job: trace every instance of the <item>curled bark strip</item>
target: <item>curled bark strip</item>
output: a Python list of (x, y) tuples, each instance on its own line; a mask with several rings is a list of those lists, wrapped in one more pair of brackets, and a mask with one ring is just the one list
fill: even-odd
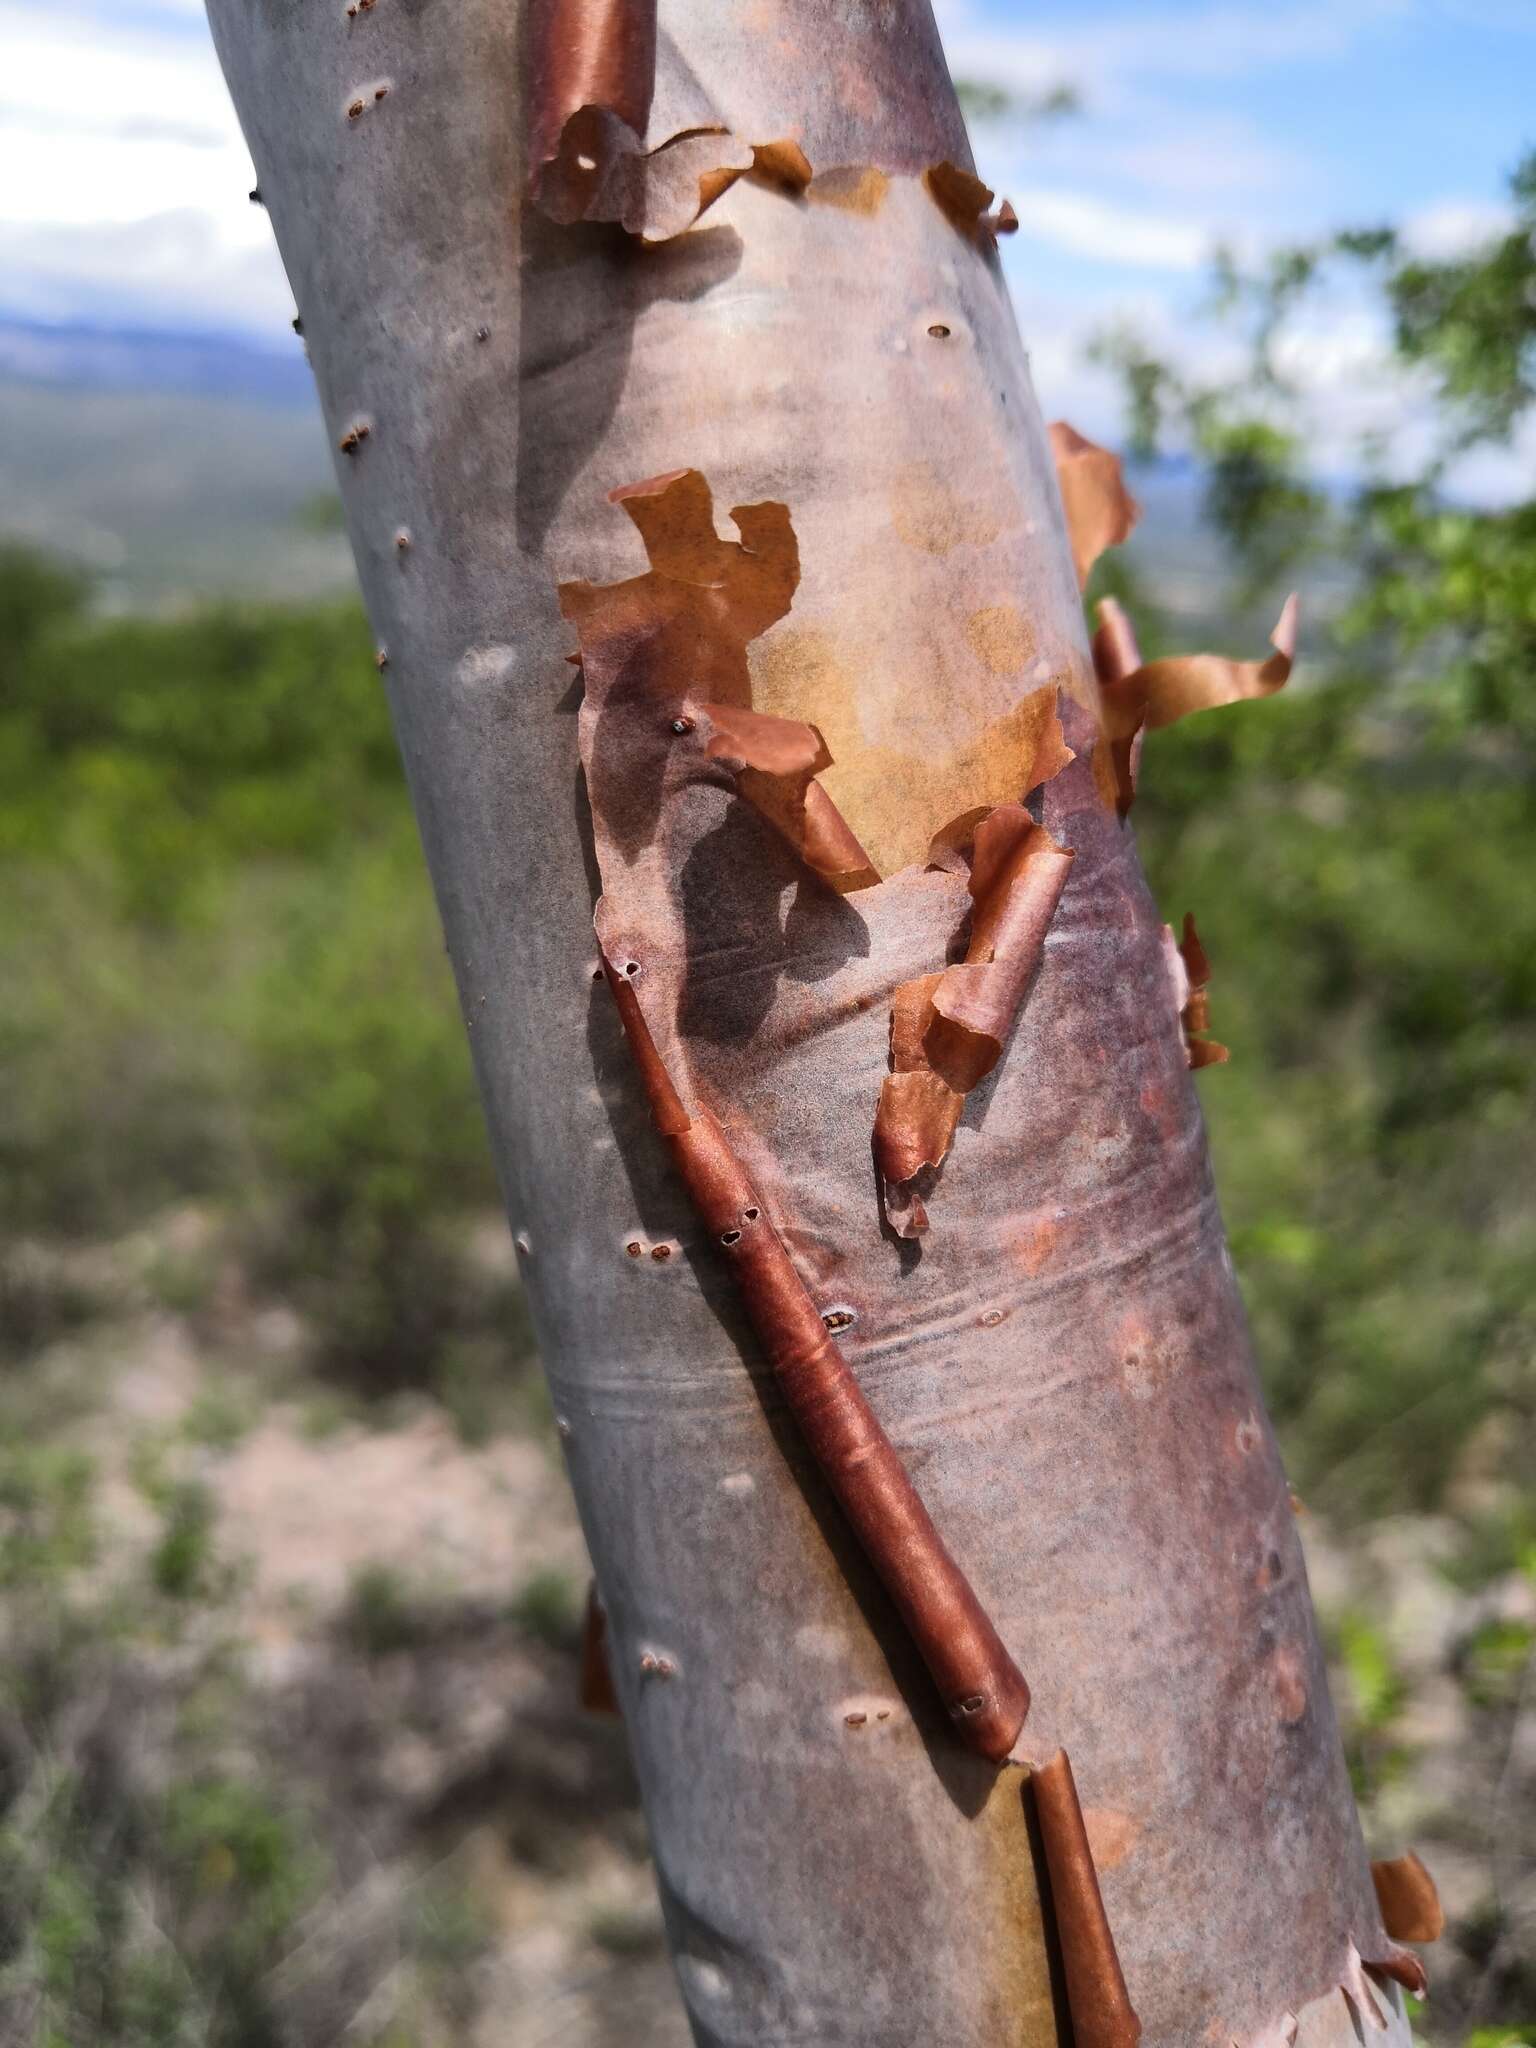
[(1194, 713), (1276, 693), (1288, 682), (1294, 665), (1299, 609), (1298, 597), (1289, 596), (1270, 641), (1275, 652), (1263, 661), (1240, 661), (1212, 654), (1169, 657), (1147, 663), (1123, 679), (1108, 696), (1108, 705), (1115, 728), (1156, 730)]
[(1101, 694), (1101, 736), (1095, 764), (1096, 779), (1106, 802), (1113, 802), (1122, 820), (1132, 806), (1142, 734), (1201, 711), (1276, 693), (1289, 681), (1294, 665), (1300, 602), (1294, 593), (1286, 601), (1270, 642), (1275, 652), (1265, 660), (1244, 662), (1212, 654), (1169, 657), (1142, 664), (1133, 630), (1122, 608), (1111, 598), (1100, 603), (1092, 651)]
[(892, 999), (891, 1073), (883, 1083), (874, 1128), (874, 1151), (883, 1189), (887, 1220), (904, 1238), (920, 1234), (927, 1226), (926, 1208), (912, 1184), (927, 1170), (938, 1168), (947, 1153), (967, 1096), (997, 1063), (1033, 977), (1073, 859), (1019, 804), (994, 808), (975, 828), (970, 883), (974, 911), (966, 958), (941, 973), (902, 984)]
[(1411, 1851), (1398, 1858), (1372, 1862), (1371, 1874), (1386, 1933), (1395, 1941), (1432, 1943), (1442, 1936), (1446, 1919), (1433, 1878), (1418, 1855)]
[[(1116, 693), (1142, 666), (1141, 652), (1129, 618), (1115, 599), (1104, 599), (1097, 606), (1098, 625), (1092, 639), (1092, 656), (1104, 703), (1113, 701)], [(1113, 805), (1123, 822), (1133, 803), (1143, 729), (1139, 723), (1127, 731), (1106, 719), (1093, 756), (1095, 783), (1104, 802)]]
[(687, 748), (698, 772), (707, 761), (728, 769), (741, 796), (772, 824), (813, 871), (840, 893), (874, 885), (881, 877), (817, 777), (833, 760), (816, 725), (752, 710), (746, 646), (789, 610), (799, 578), (798, 549), (788, 509), (776, 501), (733, 508), (740, 541), (724, 542), (715, 531), (712, 494), (702, 474), (681, 469), (610, 493), (638, 529), (652, 566), (646, 574), (604, 587), (576, 581), (560, 586), (561, 610), (577, 625), (590, 719), (584, 718), (584, 750), (598, 828), (637, 846), (651, 837), (661, 782), (688, 770), (671, 768), (661, 756)]
[(1133, 2010), (1106, 1913), (1070, 1762), (1062, 1749), (1044, 1765), (1033, 1769), (1029, 1779), (1043, 1847), (1075, 2048), (1136, 2048), (1142, 2025)]
[(607, 1652), (607, 1631), (606, 1616), (594, 1580), (589, 1586), (584, 1616), (578, 1675), (578, 1699), (582, 1708), (589, 1712), (617, 1715), (620, 1711)]
[(717, 125), (687, 127), (648, 150), (644, 142), (655, 84), (656, 0), (545, 0), (532, 17), (529, 128), (530, 185), (536, 203), (557, 223), (612, 222), (648, 243), (664, 242), (684, 232), (754, 161), (754, 151)]
[(940, 209), (960, 233), (973, 238), (988, 225), (984, 218), (995, 196), (991, 188), (973, 174), (947, 160), (930, 167), (924, 174), (924, 184)]
[(1211, 976), (1210, 963), (1198, 935), (1193, 914), (1186, 913), (1178, 952), (1186, 979), (1187, 994), (1181, 1012), (1181, 1017), (1189, 1066), (1193, 1069), (1229, 1062), (1230, 1052), (1226, 1046), (1209, 1037), (1209, 1000), (1207, 992)]
[(607, 108), (637, 139), (645, 134), (654, 90), (656, 51), (656, 0), (535, 0), (529, 18), (529, 154), (536, 179), (557, 157), (566, 123), (582, 108)]
[(1386, 2031), (1388, 2019), (1368, 1980), (1365, 1964), (1355, 1943), (1351, 1940), (1348, 1945), (1345, 1968), (1341, 1981), (1340, 1988), (1356, 2016), (1362, 2034), (1367, 2027), (1377, 2031)]
[(753, 172), (760, 180), (795, 195), (803, 194), (812, 183), (813, 169), (802, 148), (790, 138), (753, 146)]
[(1029, 1708), (1029, 1688), (942, 1539), (799, 1275), (741, 1162), (712, 1116), (688, 1116), (654, 1044), (632, 979), (603, 952), (604, 971), (657, 1124), (701, 1223), (726, 1258), (750, 1321), (798, 1427), (870, 1562), (903, 1618), (962, 1742), (994, 1762), (1004, 1761), (1019, 1736)]
[(1383, 1956), (1371, 1958), (1364, 1964), (1367, 1972), (1378, 1979), (1388, 1979), (1394, 1981), (1418, 1998), (1428, 1997), (1429, 1986), (1427, 1973), (1421, 1959), (1411, 1951), (1394, 1945)]
[(1079, 586), (1085, 586), (1094, 563), (1107, 548), (1124, 543), (1140, 518), (1140, 507), (1126, 487), (1120, 457), (1087, 439), (1065, 421), (1051, 423), (1049, 434)]
[(924, 1047), (930, 1064), (961, 1094), (969, 1093), (998, 1061), (1039, 961), (1073, 858), (1020, 806), (1001, 806), (977, 827), (970, 887), (975, 907), (966, 961), (945, 970), (932, 997), (934, 1016), (924, 1036)]
[(712, 730), (705, 746), (706, 757), (734, 767), (738, 792), (773, 825), (808, 866), (842, 894), (876, 884), (880, 878), (859, 843), (815, 776), (833, 762), (820, 731), (812, 725), (736, 707), (708, 704), (701, 708)]

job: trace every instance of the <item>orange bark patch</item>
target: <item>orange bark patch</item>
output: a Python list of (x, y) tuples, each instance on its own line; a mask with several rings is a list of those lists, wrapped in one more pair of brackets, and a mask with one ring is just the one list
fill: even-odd
[[(908, 753), (889, 745), (872, 745), (865, 736), (858, 703), (858, 678), (840, 659), (828, 634), (788, 626), (760, 641), (752, 650), (753, 704), (760, 708), (814, 723), (824, 735), (834, 762), (819, 779), (878, 870), (885, 877), (927, 861), (935, 839), (958, 827), (966, 834), (990, 809), (1017, 799), (1060, 771), (1073, 756), (1063, 743), (1054, 681), (1026, 692), (1013, 707), (947, 752), (931, 746)], [(960, 659), (973, 659), (967, 647)]]
[(873, 165), (836, 167), (815, 175), (807, 189), (807, 198), (816, 203), (835, 207), (842, 211), (868, 216), (878, 213), (884, 203), (890, 188), (890, 178)]
[(966, 642), (990, 673), (1009, 676), (1021, 673), (1035, 654), (1034, 636), (1026, 620), (1015, 605), (1004, 604), (982, 608), (972, 613), (966, 621)]
[(1044, 1217), (1036, 1217), (1027, 1224), (1017, 1243), (1017, 1257), (1026, 1274), (1033, 1278), (1044, 1270), (1052, 1258), (1059, 1234), (1059, 1227), (1054, 1220)]
[(913, 465), (899, 474), (891, 492), (891, 516), (897, 535), (906, 545), (940, 557), (963, 545), (984, 547), (995, 541), (1003, 530), (1004, 519), (993, 509), (956, 490), (926, 465)]
[(1084, 1811), (1083, 1819), (1095, 1865), (1099, 1871), (1111, 1870), (1125, 1862), (1134, 1851), (1142, 1833), (1142, 1825), (1128, 1814), (1110, 1809), (1090, 1808)]

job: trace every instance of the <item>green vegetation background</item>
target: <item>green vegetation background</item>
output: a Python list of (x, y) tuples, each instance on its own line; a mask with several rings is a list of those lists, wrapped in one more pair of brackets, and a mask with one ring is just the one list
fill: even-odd
[[(364, 625), (357, 607), (211, 608), (176, 619), (103, 619), (69, 570), (14, 549), (0, 555), (0, 1289), (0, 1588), (10, 1603), (0, 1770), (11, 1774), (0, 1834), (0, 1988), (46, 2048), (92, 2042), (265, 2044), (287, 2038), (263, 1987), (321, 1879), (280, 1795), (209, 1766), (145, 1803), (119, 1799), (108, 1842), (75, 1777), (36, 1789), (37, 1743), (22, 1744), (37, 1814), (18, 1832), (8, 1721), (47, 1730), (110, 1630), (101, 1608), (44, 1597), (91, 1557), (90, 1470), (62, 1450), (20, 1363), (99, 1310), (88, 1288), (37, 1249), (115, 1240), (168, 1205), (212, 1204), (260, 1290), (302, 1311), (315, 1384), (360, 1409), (425, 1389), (473, 1442), (509, 1418), (537, 1427), (527, 1338), (514, 1293), (487, 1287), (466, 1265), (465, 1234), (497, 1202), (460, 1020)], [(1362, 265), (1396, 321), (1400, 351), (1434, 376), (1448, 447), (1508, 430), (1531, 403), (1536, 172), (1515, 181), (1521, 227), (1474, 263), (1414, 266), (1382, 235), (1281, 261), (1260, 281), (1225, 276), (1224, 305), (1255, 342), (1251, 374), (1226, 390), (1190, 390), (1122, 335), (1108, 349), (1128, 375), (1141, 440), (1178, 420), (1210, 467), (1210, 512), (1234, 576), (1234, 652), (1254, 612), (1319, 563), (1347, 594), (1307, 636), (1303, 672), (1282, 697), (1192, 721), (1149, 742), (1134, 827), (1166, 917), (1194, 909), (1214, 964), (1213, 1025), (1234, 1058), (1201, 1078), (1232, 1246), (1295, 1485), (1336, 1523), (1393, 1513), (1449, 1513), (1459, 1534), (1446, 1570), (1465, 1587), (1536, 1567), (1536, 501), (1496, 513), (1455, 507), (1437, 474), (1331, 497), (1310, 484), (1271, 343), (1330, 263)], [(206, 1498), (151, 1461), (142, 1488), (163, 1526), (137, 1606), (112, 1611), (161, 1640), (184, 1641), (190, 1602), (217, 1607)], [(1363, 1620), (1341, 1642), (1362, 1703), (1359, 1763), (1394, 1712), (1393, 1672)], [(397, 1587), (361, 1587), (354, 1621), (375, 1650), (411, 1635)], [(168, 1955), (128, 1939), (124, 1915), (147, 1867), (177, 1936)], [(1503, 1703), (1531, 1652), (1529, 1627), (1501, 1622), (1478, 1671)], [(1149, 653), (1171, 638), (1131, 556), (1100, 574), (1133, 605)], [(418, 1946), (458, 1969), (474, 1940), (435, 1904)], [(568, 1598), (554, 1589), (533, 1632), (568, 1632)], [(235, 1904), (207, 1918), (209, 1858)], [(195, 1295), (199, 1276), (165, 1271), (156, 1284)]]

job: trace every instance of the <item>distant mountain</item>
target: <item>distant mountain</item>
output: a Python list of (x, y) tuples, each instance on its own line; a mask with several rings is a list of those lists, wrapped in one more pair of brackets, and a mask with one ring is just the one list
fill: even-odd
[(0, 379), (68, 389), (96, 391), (168, 392), (311, 408), (314, 402), (312, 380), (300, 341), (294, 336), (291, 347), (267, 349), (236, 335), (99, 327), (82, 324), (53, 325), (0, 315)]
[[(302, 344), (268, 350), (238, 336), (39, 323), (0, 316), (0, 536), (20, 538), (79, 562), (94, 572), (101, 604), (116, 609), (154, 609), (222, 595), (301, 599), (354, 589), (346, 540), (313, 513), (336, 490), (331, 458)], [(1166, 461), (1136, 470), (1131, 480), (1146, 513), (1131, 550), (1150, 592), (1192, 626), (1219, 616), (1223, 563), (1201, 520), (1199, 470), (1190, 462)]]

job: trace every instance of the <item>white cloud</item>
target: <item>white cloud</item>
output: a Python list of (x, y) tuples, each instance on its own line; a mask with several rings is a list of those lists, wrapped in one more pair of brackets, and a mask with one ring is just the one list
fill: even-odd
[(249, 247), (222, 232), (216, 220), (194, 208), (179, 208), (131, 221), (46, 223), (0, 221), (0, 272), (5, 278), (5, 311), (48, 322), (82, 321), (159, 328), (204, 328), (260, 331), (275, 338), (293, 316), (292, 298), (271, 244)]
[(1197, 221), (1141, 213), (1115, 206), (1080, 193), (1024, 189), (1014, 201), (1024, 236), (1035, 236), (1078, 256), (1122, 268), (1193, 272), (1203, 269), (1210, 259), (1213, 238), (1207, 228)]
[(0, 0), (0, 44), (6, 51), (5, 90), (0, 106), (0, 256), (5, 309), (47, 319), (116, 318), (157, 325), (276, 326), (288, 316), (289, 297), (264, 213), (247, 201), (254, 174), (208, 37), (192, 0), (163, 0), (126, 10)]
[(1080, 86), (1096, 105), (1149, 78), (1195, 80), (1244, 76), (1281, 62), (1333, 59), (1349, 53), (1364, 35), (1415, 14), (1415, 0), (1305, 0), (1285, 5), (1225, 5), (1129, 10), (1108, 18), (1099, 14), (1082, 27), (1019, 30), (998, 25), (970, 0), (937, 0), (936, 12), (954, 71), (1025, 90), (1065, 79)]
[(1471, 200), (1445, 200), (1415, 213), (1404, 222), (1400, 231), (1404, 246), (1414, 255), (1427, 261), (1446, 261), (1470, 254), (1508, 232), (1514, 222), (1511, 208), (1496, 202)]

